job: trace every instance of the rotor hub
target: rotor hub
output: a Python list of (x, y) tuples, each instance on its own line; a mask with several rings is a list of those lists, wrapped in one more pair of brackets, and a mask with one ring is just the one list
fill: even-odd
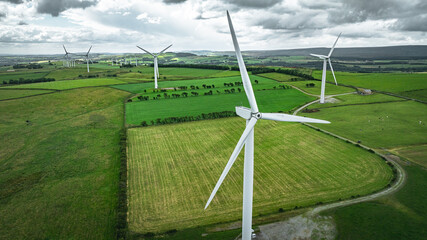
[(255, 119), (260, 119), (262, 116), (263, 115), (259, 112), (255, 112), (257, 113), (252, 113), (252, 117), (257, 118)]

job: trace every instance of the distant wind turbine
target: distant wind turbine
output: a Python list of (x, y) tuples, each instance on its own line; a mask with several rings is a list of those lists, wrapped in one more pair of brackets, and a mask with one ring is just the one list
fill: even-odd
[(91, 46), (86, 54), (82, 55), (78, 55), (81, 56), (82, 56), (86, 58), (87, 64), (87, 72), (91, 72), (89, 70), (89, 61), (91, 61), (93, 63), (89, 56), (90, 51), (92, 47), (93, 46)]
[(163, 54), (166, 50), (172, 46), (172, 44), (170, 45), (158, 53), (156, 54), (154, 54), (138, 46), (137, 47), (142, 50), (154, 57), (154, 70), (155, 82), (155, 86), (156, 90), (158, 88), (157, 79), (159, 77), (159, 73), (157, 59), (159, 55)]
[(69, 56), (71, 53), (67, 51), (64, 45), (63, 46), (65, 53), (64, 58), (66, 59), (66, 63), (65, 65), (66, 67), (70, 67), (70, 61)]
[(336, 84), (337, 85), (336, 77), (335, 76), (331, 62), (330, 58), (337, 42), (339, 38), (341, 35), (341, 33), (340, 33), (327, 56), (323, 55), (314, 54), (310, 54), (311, 56), (318, 57), (318, 58), (323, 59), (323, 68), (322, 77), (321, 90), (320, 103), (322, 103), (323, 104), (325, 100), (325, 93), (326, 75), (326, 69), (327, 65), (326, 61), (330, 62), (329, 63), (330, 68)]
[(228, 22), (238, 62), (244, 89), (248, 99), (251, 108), (248, 108), (240, 106), (236, 107), (236, 114), (245, 119), (246, 119), (246, 127), (237, 144), (230, 158), (206, 204), (205, 209), (208, 207), (232, 166), (243, 147), (245, 144), (244, 165), (243, 201), (242, 232), (242, 240), (247, 240), (251, 239), (252, 227), (252, 214), (253, 192), (254, 157), (254, 126), (259, 119), (290, 122), (330, 123), (328, 121), (320, 120), (285, 114), (277, 113), (263, 113), (259, 112), (250, 80), (240, 50), (232, 23), (229, 13), (227, 13)]

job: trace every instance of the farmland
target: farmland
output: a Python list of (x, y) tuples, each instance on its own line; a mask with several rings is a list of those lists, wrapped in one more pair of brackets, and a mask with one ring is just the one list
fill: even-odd
[[(191, 239), (199, 237), (209, 228), (207, 239), (234, 239), (240, 230), (221, 231), (215, 230), (218, 224), (235, 225), (241, 216), (242, 178), (242, 155), (238, 160), (209, 208), (202, 210), (244, 127), (244, 120), (235, 117), (162, 125), (157, 121), (171, 117), (198, 116), (212, 112), (233, 111), (236, 105), (248, 106), (239, 71), (205, 69), (160, 67), (159, 90), (153, 90), (153, 68), (145, 66), (121, 68), (103, 63), (91, 64), (91, 72), (87, 73), (85, 64), (69, 69), (47, 64), (38, 74), (33, 70), (20, 70), (14, 73), (1, 73), (0, 76), (13, 75), (18, 78), (51, 77), (57, 81), (6, 86), (0, 87), (0, 135), (5, 142), (0, 148), (0, 227), (0, 238), (27, 238), (112, 239), (116, 237), (119, 158), (119, 132), (127, 123), (128, 165), (129, 234), (137, 238), (151, 232), (158, 234), (177, 229), (176, 238)], [(282, 209), (286, 214), (296, 207), (302, 212), (307, 210), (301, 208), (369, 194), (387, 186), (393, 177), (392, 170), (375, 154), (300, 124), (259, 121), (255, 131), (255, 175), (254, 220), (256, 224), (268, 222)], [(362, 218), (377, 219), (371, 214), (377, 214), (387, 218), (390, 225), (399, 224), (391, 218), (400, 218), (404, 226), (409, 226), (413, 240), (424, 233), (418, 229), (425, 226), (424, 192), (416, 190), (424, 186), (425, 170), (418, 165), (425, 166), (427, 110), (425, 104), (379, 93), (366, 96), (352, 94), (337, 96), (335, 103), (315, 104), (308, 107), (313, 113), (304, 112), (299, 115), (329, 120), (332, 124), (317, 126), (368, 146), (386, 154), (395, 154), (404, 164), (409, 176), (408, 189), (377, 201), (324, 213), (334, 216), (338, 222), (339, 238), (354, 235), (361, 239), (370, 238), (350, 223), (355, 214), (360, 212), (359, 226), (365, 226)], [(317, 99), (289, 87), (294, 86), (314, 95), (320, 95), (320, 82), (275, 72), (250, 75), (259, 107), (262, 112), (291, 112), (299, 106)], [(421, 100), (425, 99), (425, 74), (383, 73), (368, 74), (337, 72), (337, 82), (391, 92)], [(326, 84), (326, 95), (355, 92), (353, 88)], [(384, 231), (385, 226), (375, 225), (379, 220), (372, 220), (366, 229)], [(285, 57), (289, 60), (305, 62), (305, 57)], [(311, 74), (312, 69), (301, 69), (306, 74)], [(156, 239), (175, 236), (156, 235)], [(152, 126), (139, 127), (143, 121)], [(307, 83), (314, 83), (315, 87), (306, 87)], [(403, 231), (399, 226), (392, 233)], [(254, 64), (263, 60), (252, 60)], [(316, 69), (313, 76), (318, 77)], [(328, 75), (328, 81), (334, 80)]]
[(50, 89), (61, 90), (77, 88), (85, 87), (102, 86), (106, 86), (116, 84), (121, 84), (125, 83), (119, 80), (104, 78), (96, 78), (94, 79), (86, 79), (72, 80), (68, 80), (48, 82), (37, 83), (8, 86), (4, 87), (5, 88), (12, 88), (17, 89), (22, 88), (27, 89), (31, 88), (36, 89)]
[[(242, 156), (240, 156), (211, 205), (205, 212), (203, 208), (218, 177), (226, 163), (244, 127), (244, 120), (237, 118), (224, 119), (142, 128), (133, 128), (128, 130), (129, 144), (129, 226), (131, 232), (162, 232), (175, 228), (180, 229), (219, 222), (238, 220), (241, 214)], [(256, 162), (254, 198), (254, 216), (277, 212), (278, 208), (290, 209), (296, 206), (306, 206), (321, 202), (335, 201), (340, 198), (349, 198), (353, 195), (363, 195), (382, 188), (387, 185), (392, 176), (390, 169), (379, 157), (354, 146), (298, 124), (290, 124), (265, 121), (260, 121), (255, 130), (256, 140), (255, 156)], [(322, 148), (316, 147), (321, 142)]]
[(126, 93), (109, 88), (87, 88), (0, 102), (0, 136), (2, 140), (0, 147), (0, 226), (0, 239), (114, 239), (115, 235), (119, 158), (118, 160), (119, 140), (118, 133), (122, 126), (123, 99)]
[[(361, 87), (371, 89), (397, 93), (402, 92), (423, 89), (427, 88), (427, 73), (357, 73), (339, 72), (335, 72), (336, 78), (339, 83)], [(313, 71), (313, 77), (321, 80), (321, 71)], [(333, 81), (332, 73), (328, 70), (327, 75), (328, 81)]]
[(0, 100), (12, 99), (30, 96), (48, 93), (50, 93), (53, 91), (45, 90), (13, 90), (9, 89), (5, 90), (6, 89), (0, 89)]

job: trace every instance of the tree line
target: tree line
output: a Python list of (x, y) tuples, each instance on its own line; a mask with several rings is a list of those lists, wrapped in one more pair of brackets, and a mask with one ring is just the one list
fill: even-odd
[[(237, 116), (235, 112), (233, 111), (223, 111), (221, 112), (220, 112), (203, 113), (199, 115), (193, 116), (171, 117), (163, 118), (165, 119), (157, 118), (156, 120), (152, 120), (150, 121), (151, 125), (160, 125), (178, 123), (186, 122), (203, 120), (208, 119), (213, 119)], [(142, 121), (140, 125), (144, 127), (149, 125), (146, 121)]]
[(31, 79), (26, 79), (22, 78), (16, 79), (10, 79), (9, 81), (3, 80), (3, 84), (6, 85), (26, 84), (33, 83), (44, 82), (48, 82), (55, 81), (55, 78), (47, 78), (41, 77), (43, 78)]

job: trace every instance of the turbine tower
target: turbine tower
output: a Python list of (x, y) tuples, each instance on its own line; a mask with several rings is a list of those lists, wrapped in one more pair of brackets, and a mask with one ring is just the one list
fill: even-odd
[(172, 46), (172, 44), (170, 45), (158, 53), (156, 54), (154, 54), (138, 46), (137, 47), (142, 50), (151, 55), (152, 57), (153, 55), (154, 63), (154, 68), (155, 84), (155, 89), (157, 89), (158, 88), (157, 79), (159, 77), (159, 73), (157, 59), (159, 55), (163, 54), (166, 50)]
[(321, 59), (323, 59), (323, 66), (322, 79), (321, 88), (320, 103), (323, 104), (325, 100), (325, 93), (326, 75), (326, 70), (327, 64), (326, 62), (328, 61), (330, 68), (336, 84), (337, 85), (336, 77), (335, 76), (331, 62), (330, 58), (337, 42), (340, 36), (341, 36), (341, 32), (330, 50), (329, 54), (327, 56), (323, 55), (313, 54), (309, 54), (312, 56), (317, 57)]
[(253, 191), (254, 158), (254, 126), (259, 119), (290, 122), (330, 123), (328, 121), (320, 120), (285, 114), (277, 113), (263, 113), (259, 112), (252, 87), (240, 50), (232, 23), (229, 13), (227, 12), (228, 22), (236, 54), (244, 88), (246, 94), (251, 108), (242, 107), (240, 106), (236, 107), (236, 114), (245, 119), (246, 119), (246, 127), (235, 148), (230, 158), (206, 204), (205, 209), (207, 208), (221, 185), (244, 145), (245, 145), (244, 164), (243, 202), (242, 231), (242, 240), (250, 240), (252, 231), (252, 213)]

